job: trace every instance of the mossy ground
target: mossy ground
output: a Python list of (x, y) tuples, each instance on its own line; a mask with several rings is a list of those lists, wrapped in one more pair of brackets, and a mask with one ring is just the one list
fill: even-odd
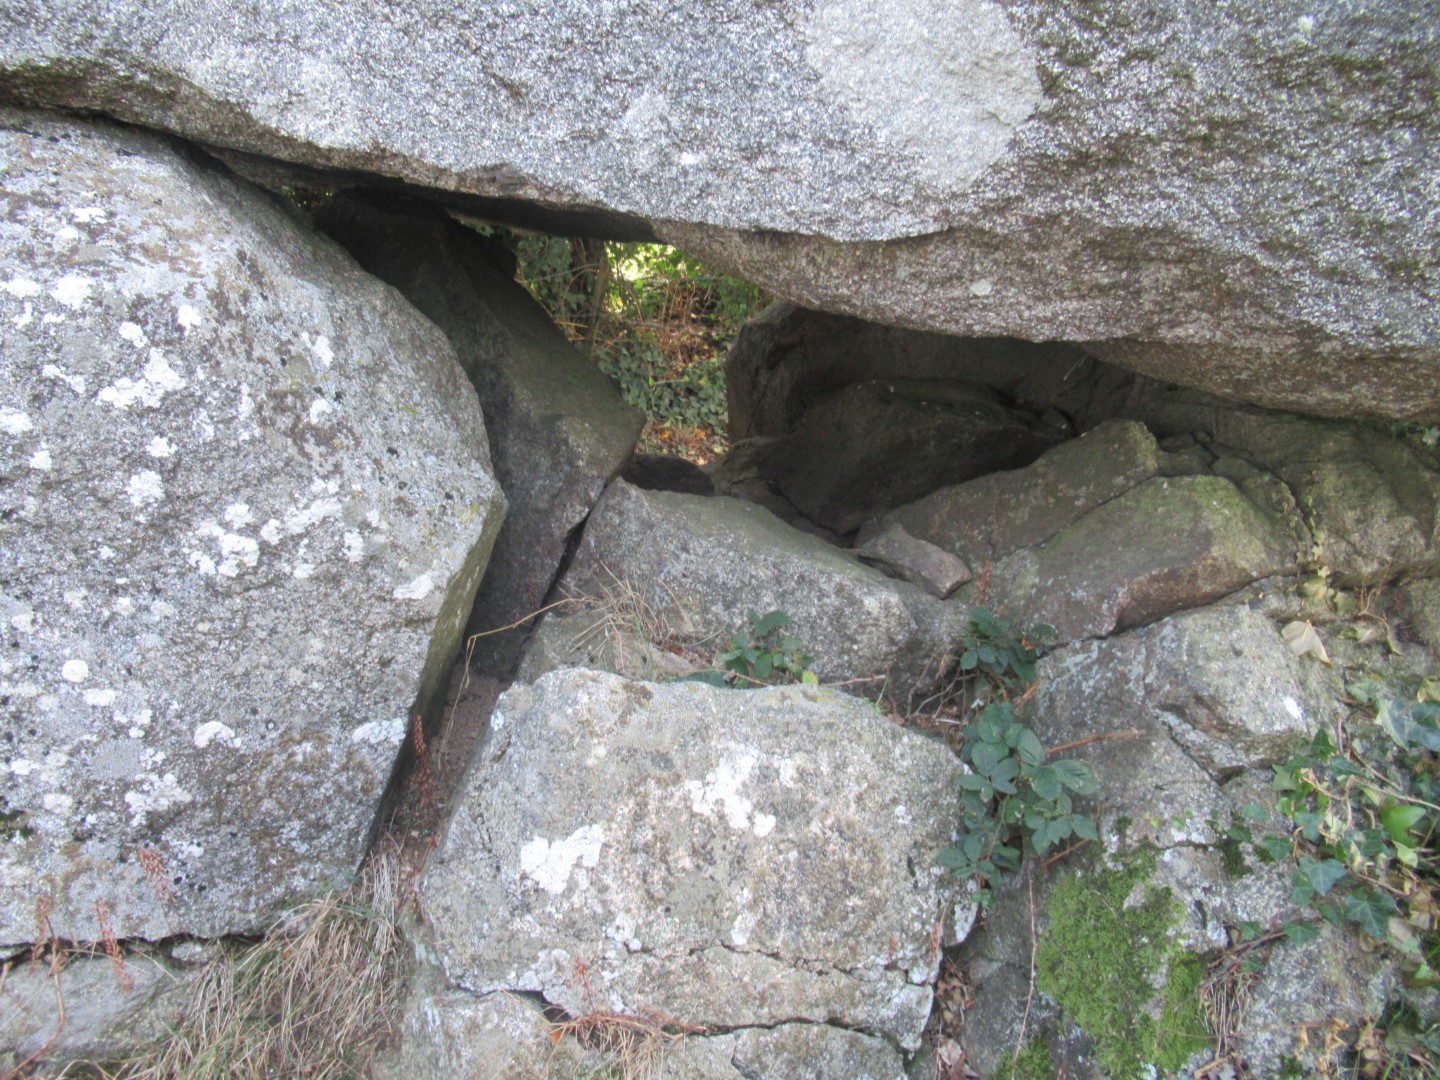
[[(1205, 973), (1204, 961), (1179, 949), (1169, 936), (1181, 913), (1171, 891), (1146, 885), (1135, 903), (1131, 899), (1154, 868), (1153, 856), (1134, 855), (1117, 869), (1094, 869), (1071, 876), (1057, 886), (1048, 903), (1050, 923), (1036, 950), (1037, 983), (1093, 1041), (1098, 1062), (1108, 1076), (1121, 1080), (1147, 1075), (1149, 1065), (1163, 1075), (1177, 1070), (1193, 1055), (1209, 1044), (1201, 1012), (1199, 992)], [(1164, 990), (1155, 985), (1164, 977)]]

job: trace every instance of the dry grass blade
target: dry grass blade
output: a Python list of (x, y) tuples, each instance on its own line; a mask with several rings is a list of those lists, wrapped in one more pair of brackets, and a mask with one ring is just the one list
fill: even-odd
[(608, 1055), (623, 1080), (650, 1080), (661, 1075), (663, 1056), (668, 1049), (691, 1034), (702, 1034), (704, 1029), (689, 1025), (657, 1013), (637, 1015), (601, 1011), (595, 1012), (556, 1024), (551, 1031), (551, 1042), (557, 1043), (568, 1034), (584, 1046)]
[(205, 970), (184, 1018), (172, 1038), (150, 1056), (125, 1062), (113, 1075), (126, 1080), (199, 1080), (203, 1078), (247, 1080), (283, 1076), (329, 1078), (360, 1075), (391, 1036), (403, 953), (399, 924), (405, 893), (404, 871), (395, 848), (385, 847), (372, 856), (353, 887), (324, 896), (298, 910), (258, 942), (222, 953)]

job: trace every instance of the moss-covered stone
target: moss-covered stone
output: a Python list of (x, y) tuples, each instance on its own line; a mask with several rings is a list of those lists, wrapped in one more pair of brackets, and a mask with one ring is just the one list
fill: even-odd
[(1119, 1080), (1145, 1075), (1147, 1064), (1162, 1072), (1175, 1071), (1208, 1043), (1199, 1003), (1199, 989), (1205, 973), (1203, 961), (1176, 946), (1169, 935), (1182, 914), (1171, 891), (1147, 884), (1155, 863), (1152, 856), (1136, 854), (1116, 869), (1097, 869), (1076, 874), (1057, 886), (1048, 903), (1050, 924), (1036, 951), (1037, 983), (1093, 1041), (1098, 1062), (1108, 1075)]
[(1052, 1055), (1050, 1043), (1046, 1037), (1028, 1042), (1016, 1053), (1009, 1054), (995, 1071), (994, 1075), (1002, 1080), (1052, 1080), (1057, 1075)]

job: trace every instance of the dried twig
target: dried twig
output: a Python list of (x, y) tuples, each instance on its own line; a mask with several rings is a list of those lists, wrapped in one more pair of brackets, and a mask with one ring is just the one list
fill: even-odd
[(1101, 734), (1067, 742), (1047, 749), (1046, 754), (1051, 755), (1060, 753), (1086, 745), (1107, 740), (1138, 738), (1143, 737), (1148, 733), (1140, 729), (1126, 729), (1126, 730)]
[(1038, 945), (1033, 885), (1033, 873), (1026, 873), (1029, 907), (1030, 952), (1027, 995), (1015, 1051), (1011, 1069), (1012, 1074), (1018, 1065), (1019, 1059), (1024, 1047), (1036, 988), (1036, 957)]

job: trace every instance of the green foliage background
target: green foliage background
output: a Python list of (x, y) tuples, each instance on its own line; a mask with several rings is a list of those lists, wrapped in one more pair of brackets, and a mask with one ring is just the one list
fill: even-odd
[(724, 452), (727, 418), (723, 357), (744, 323), (770, 301), (760, 288), (713, 270), (677, 249), (654, 243), (623, 243), (540, 235), (517, 236), (518, 277), (570, 337), (617, 383), (624, 397), (650, 419), (641, 448), (704, 459)]

